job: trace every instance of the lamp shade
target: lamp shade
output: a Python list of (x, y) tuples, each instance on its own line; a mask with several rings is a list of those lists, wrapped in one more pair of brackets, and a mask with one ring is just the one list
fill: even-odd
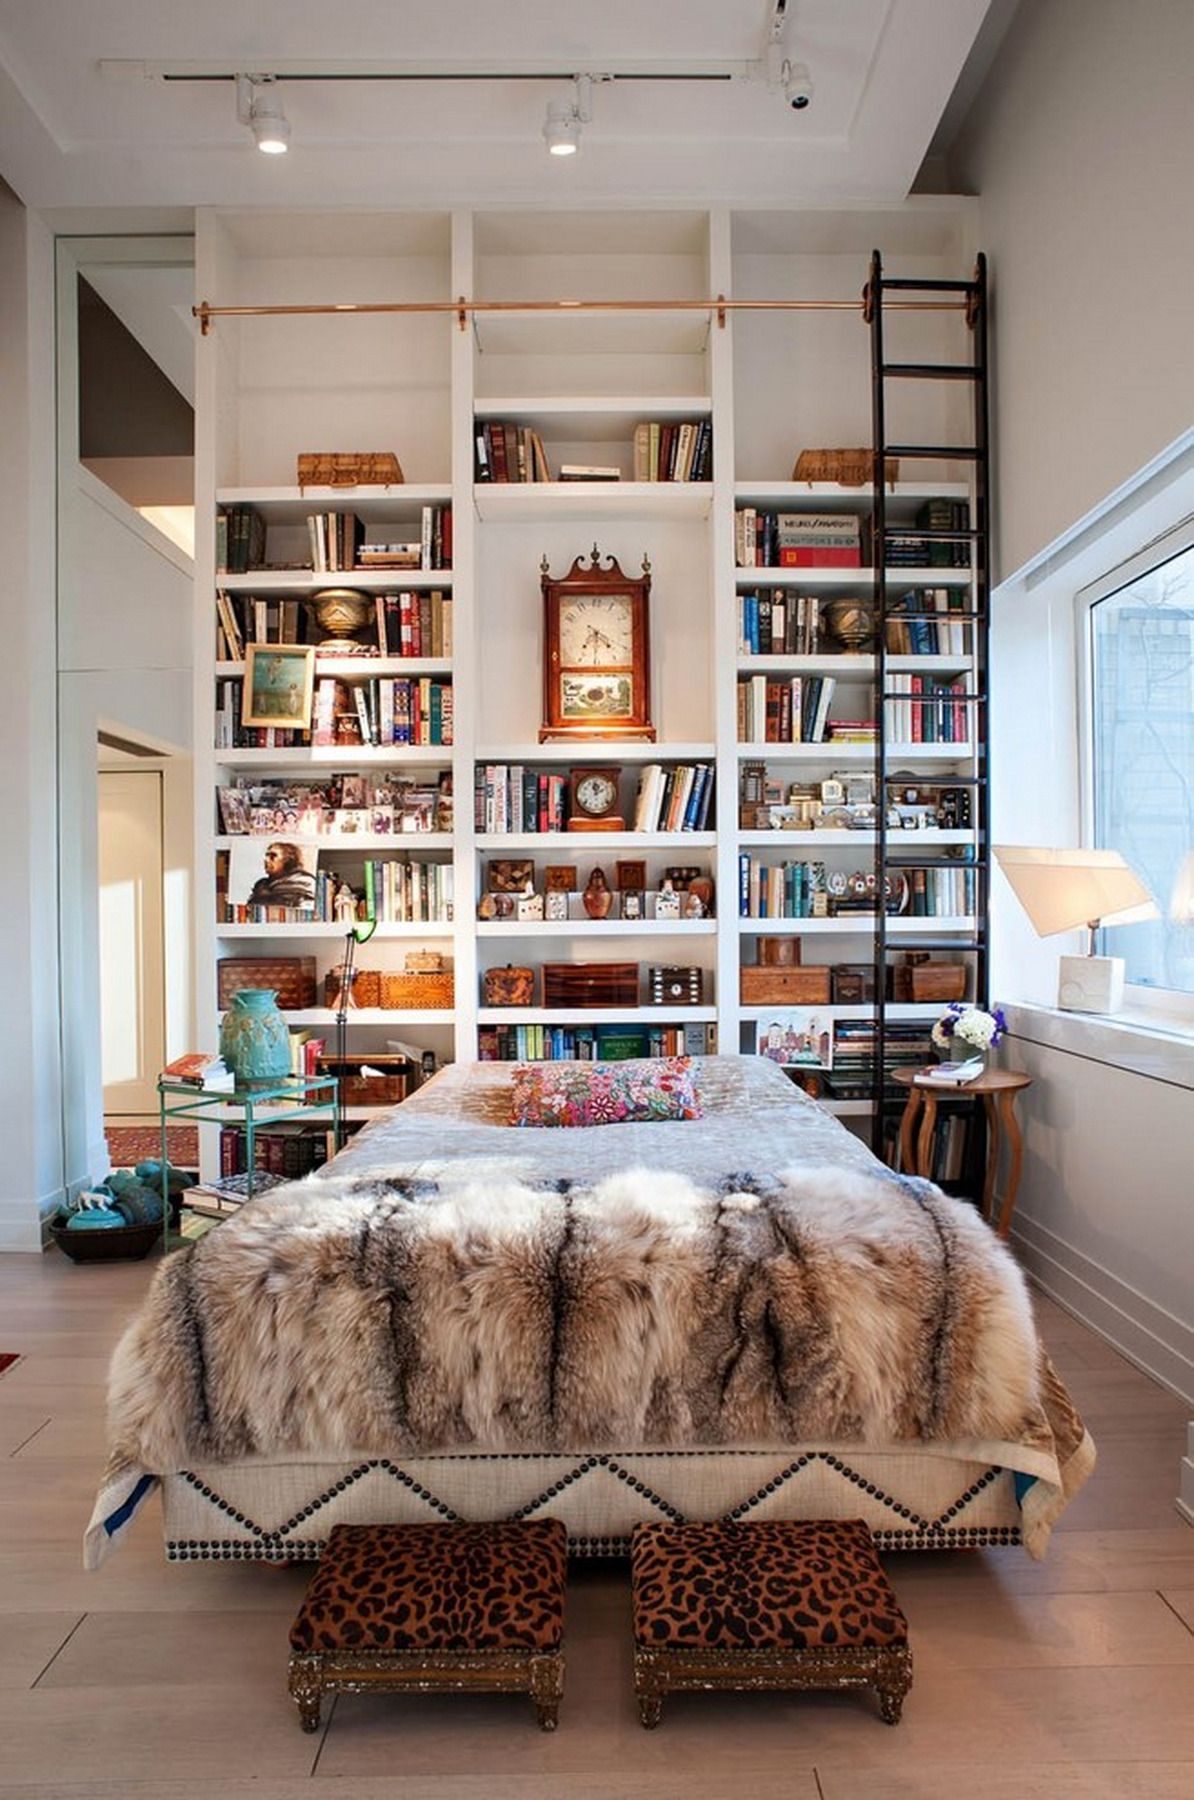
[(1119, 925), (1140, 922), (1158, 917), (1157, 909), (1147, 888), (1118, 852), (1107, 850), (994, 846), (995, 857), (1038, 934), (1045, 936), (1088, 924)]

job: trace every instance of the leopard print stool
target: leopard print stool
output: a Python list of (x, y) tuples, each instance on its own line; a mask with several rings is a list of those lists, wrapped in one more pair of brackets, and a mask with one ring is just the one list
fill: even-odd
[(564, 1663), (562, 1647), (567, 1548), (565, 1526), (555, 1519), (489, 1524), (338, 1525), (332, 1530), (290, 1634), (289, 1690), (298, 1705), (303, 1730), (317, 1730), (324, 1691), (486, 1691), (529, 1692), (542, 1730), (555, 1730), (563, 1688)]
[(664, 1693), (678, 1690), (876, 1687), (882, 1716), (889, 1725), (897, 1723), (913, 1675), (907, 1625), (880, 1564), (869, 1528), (863, 1521), (763, 1521), (751, 1523), (639, 1524), (631, 1543), (636, 1692), (642, 1724), (650, 1729), (659, 1723)]

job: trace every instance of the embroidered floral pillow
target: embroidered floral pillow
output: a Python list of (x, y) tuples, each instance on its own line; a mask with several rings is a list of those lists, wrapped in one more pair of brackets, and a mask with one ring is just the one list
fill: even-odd
[(695, 1119), (703, 1116), (692, 1059), (686, 1057), (604, 1063), (565, 1063), (516, 1067), (514, 1071), (509, 1124), (522, 1127), (586, 1127), (621, 1123)]

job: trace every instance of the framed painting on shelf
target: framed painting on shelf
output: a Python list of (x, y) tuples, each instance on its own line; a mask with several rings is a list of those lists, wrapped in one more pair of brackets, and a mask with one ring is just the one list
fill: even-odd
[(245, 726), (278, 727), (306, 730), (310, 727), (314, 682), (315, 650), (313, 646), (248, 644), (245, 650), (245, 667), (241, 719)]
[(787, 1067), (806, 1067), (831, 1069), (833, 1060), (833, 1027), (831, 1019), (818, 1009), (802, 1008), (789, 1008), (757, 1021), (756, 1053)]

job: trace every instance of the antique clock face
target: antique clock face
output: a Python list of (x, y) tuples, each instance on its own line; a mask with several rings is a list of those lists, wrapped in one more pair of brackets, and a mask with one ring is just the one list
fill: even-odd
[(594, 771), (579, 775), (574, 786), (574, 802), (577, 809), (589, 817), (601, 817), (608, 814), (617, 801), (618, 793), (617, 780), (605, 771)]
[(565, 579), (551, 581), (545, 558), (540, 570), (545, 616), (544, 655), (544, 707), (540, 738), (655, 738), (649, 707), (648, 598), (650, 579), (645, 557), (643, 578), (628, 581), (612, 557), (604, 569), (595, 545), (590, 567), (584, 570), (578, 557)]
[(570, 801), (568, 827), (569, 831), (592, 830), (621, 830), (624, 822), (617, 812), (621, 768), (609, 767), (592, 769), (573, 767), (569, 777)]

